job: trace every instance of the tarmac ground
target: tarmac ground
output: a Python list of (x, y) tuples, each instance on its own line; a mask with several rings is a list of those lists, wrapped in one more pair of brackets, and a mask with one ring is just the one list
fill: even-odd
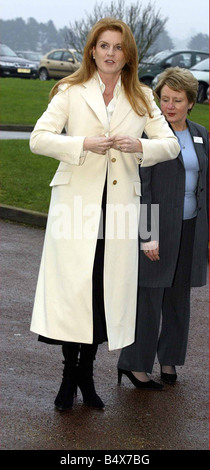
[(17, 131), (12, 131), (14, 132), (4, 130), (0, 130), (0, 140), (7, 140), (12, 138), (13, 139), (28, 140), (30, 136), (30, 134), (31, 133), (22, 131), (23, 132)]
[[(106, 405), (104, 412), (89, 408), (83, 404), (79, 391), (72, 410), (61, 413), (54, 409), (54, 400), (61, 382), (63, 365), (60, 346), (46, 345), (37, 341), (37, 336), (30, 332), (30, 320), (44, 237), (44, 229), (27, 226), (6, 221), (1, 221), (1, 290), (2, 306), (1, 351), (2, 359), (1, 382), (1, 450), (58, 450), (64, 452), (105, 450), (124, 451), (148, 452), (155, 450), (209, 450), (209, 351), (208, 286), (192, 289), (191, 312), (191, 321), (187, 357), (185, 365), (177, 368), (178, 378), (175, 386), (164, 385), (162, 392), (137, 390), (123, 375), (122, 386), (117, 386), (117, 363), (119, 351), (108, 352), (106, 343), (100, 345), (94, 367), (94, 378), (97, 391)], [(155, 362), (153, 377), (159, 382), (159, 364)]]

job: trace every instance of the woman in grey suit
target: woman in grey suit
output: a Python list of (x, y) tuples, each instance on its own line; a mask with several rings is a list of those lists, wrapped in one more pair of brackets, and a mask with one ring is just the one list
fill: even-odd
[[(184, 364), (187, 346), (190, 314), (190, 288), (202, 286), (206, 283), (208, 252), (208, 223), (207, 219), (208, 183), (208, 133), (205, 127), (186, 119), (196, 101), (198, 83), (189, 70), (176, 67), (167, 69), (161, 74), (155, 91), (159, 98), (162, 112), (171, 126), (179, 141), (181, 151), (177, 159), (171, 162), (164, 162), (151, 167), (139, 169), (142, 182), (142, 204), (146, 204), (151, 211), (153, 204), (159, 204), (159, 240), (151, 238), (149, 242), (141, 243), (139, 274), (139, 283), (138, 306), (135, 343), (122, 349), (118, 363), (118, 383), (120, 383), (122, 374), (126, 375), (136, 387), (150, 389), (161, 390), (163, 386), (149, 378), (148, 373), (151, 374), (156, 353), (161, 367), (161, 379), (168, 384), (175, 384), (177, 377), (175, 366)], [(162, 322), (160, 330), (161, 311), (162, 313)]]

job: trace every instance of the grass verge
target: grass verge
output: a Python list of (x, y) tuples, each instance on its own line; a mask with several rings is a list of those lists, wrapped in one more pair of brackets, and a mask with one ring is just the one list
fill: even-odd
[[(45, 110), (48, 104), (50, 91), (56, 82), (55, 80), (44, 81), (27, 79), (13, 78), (0, 78), (0, 93), (1, 97), (0, 116), (0, 124), (25, 124), (34, 126), (37, 120)], [(204, 126), (208, 129), (209, 127), (209, 108), (208, 104), (196, 104), (193, 109), (190, 115), (190, 119)]]
[(47, 213), (49, 205), (51, 191), (50, 190), (49, 184), (58, 166), (59, 162), (51, 158), (35, 155), (30, 152), (28, 141), (14, 140), (3, 140), (1, 143), (1, 158), (0, 162), (1, 182), (1, 203), (4, 204), (31, 210)]
[(55, 80), (46, 81), (43, 82), (39, 80), (14, 78), (0, 78), (0, 92), (1, 96), (0, 119), (0, 124), (15, 124), (32, 125), (34, 126), (37, 120), (47, 107), (49, 99), (49, 93), (51, 89), (55, 84)]

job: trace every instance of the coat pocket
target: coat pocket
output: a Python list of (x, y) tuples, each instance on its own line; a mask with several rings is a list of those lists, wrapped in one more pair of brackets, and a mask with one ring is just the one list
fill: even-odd
[(141, 183), (139, 182), (134, 182), (134, 187), (135, 193), (136, 195), (141, 196)]
[(71, 178), (72, 174), (71, 172), (67, 172), (59, 171), (57, 172), (56, 172), (49, 186), (51, 187), (59, 185), (64, 185), (68, 184)]

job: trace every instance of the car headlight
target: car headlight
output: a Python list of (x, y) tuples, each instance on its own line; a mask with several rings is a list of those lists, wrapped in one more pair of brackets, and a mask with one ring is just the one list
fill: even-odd
[(37, 70), (38, 68), (38, 66), (36, 64), (32, 63), (30, 65), (29, 63), (29, 68)]
[(15, 67), (15, 64), (12, 62), (0, 61), (0, 65), (5, 66), (10, 66), (11, 68), (11, 66)]

